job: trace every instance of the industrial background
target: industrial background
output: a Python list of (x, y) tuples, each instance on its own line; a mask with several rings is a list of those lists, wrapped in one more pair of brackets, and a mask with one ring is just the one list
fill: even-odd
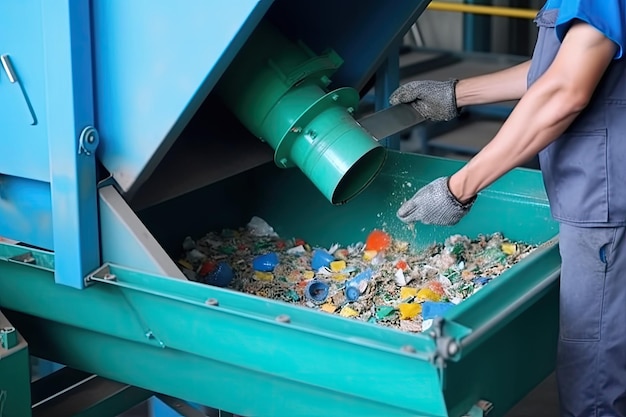
[[(78, 0), (0, 2), (0, 417), (341, 416), (554, 416), (558, 409), (553, 374), (557, 326), (559, 260), (556, 224), (552, 221), (536, 160), (511, 172), (484, 191), (470, 214), (455, 227), (405, 227), (394, 212), (416, 189), (437, 177), (451, 174), (493, 137), (516, 103), (466, 108), (457, 120), (444, 123), (425, 122), (407, 106), (388, 107), (387, 97), (399, 84), (412, 80), (461, 78), (501, 69), (530, 58), (536, 33), (533, 17), (543, 0), (393, 0), (307, 0), (167, 1)], [(194, 241), (207, 232), (243, 227), (259, 216), (281, 237), (296, 238), (293, 248), (328, 248), (335, 243), (365, 242), (371, 230), (381, 230), (420, 249), (453, 235), (476, 236), (498, 233), (537, 249), (461, 303), (456, 304), (417, 331), (377, 326), (378, 316), (366, 321), (321, 311), (311, 282), (328, 287), (319, 277), (302, 283), (311, 308), (232, 290), (233, 266), (205, 256)], [(258, 281), (274, 279), (266, 264), (254, 268)]]

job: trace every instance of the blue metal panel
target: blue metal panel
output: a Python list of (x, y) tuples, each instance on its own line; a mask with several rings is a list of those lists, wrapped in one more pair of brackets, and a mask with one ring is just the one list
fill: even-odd
[(156, 2), (149, 0), (93, 0), (95, 70), (97, 99), (97, 121), (103, 142), (98, 154), (101, 160), (124, 191), (131, 193), (152, 172), (199, 106), (270, 5), (272, 0), (240, 0), (233, 2), (194, 0), (171, 2)]
[(391, 1), (369, 0), (347, 1), (325, 0), (277, 0), (269, 14), (272, 21), (290, 37), (303, 40), (306, 44), (317, 52), (332, 47), (346, 62), (333, 76), (333, 88), (340, 86), (351, 86), (361, 91), (387, 57), (389, 50), (394, 48), (430, 2), (430, 0), (397, 0)]
[(93, 106), (91, 56), (90, 13), (88, 0), (68, 0), (51, 2), (46, 0), (41, 0), (46, 82), (46, 100), (51, 181), (52, 210), (54, 245), (56, 255), (55, 282), (79, 288), (84, 286), (83, 277), (99, 266), (99, 238), (98, 233), (95, 164), (95, 153), (79, 149), (79, 138), (83, 130), (93, 125)]
[(0, 65), (0, 173), (45, 181), (49, 180), (48, 148), (46, 138), (45, 88), (42, 42), (41, 7), (39, 0), (25, 0), (20, 2), (6, 1), (0, 2), (0, 56), (5, 54), (12, 65), (17, 81), (12, 83), (4, 67)]
[(53, 241), (50, 188), (48, 183), (0, 174), (0, 235), (11, 239), (23, 241), (42, 248), (52, 249)]

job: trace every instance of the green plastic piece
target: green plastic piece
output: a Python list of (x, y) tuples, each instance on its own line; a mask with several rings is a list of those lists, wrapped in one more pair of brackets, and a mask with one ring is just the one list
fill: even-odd
[(359, 102), (359, 96), (356, 90), (346, 87), (328, 92), (326, 88), (330, 81), (330, 76), (342, 63), (341, 59), (332, 49), (318, 57), (302, 43), (293, 43), (284, 37), (270, 24), (263, 20), (219, 82), (217, 90), (226, 104), (246, 127), (256, 136), (267, 143), (275, 150), (274, 161), (281, 168), (299, 167), (330, 202), (341, 205), (356, 196), (371, 182), (381, 169), (386, 157), (385, 149), (351, 117)]
[(393, 307), (389, 306), (382, 306), (378, 308), (377, 307), (376, 316), (378, 319), (382, 319), (388, 316), (394, 312), (395, 310)]

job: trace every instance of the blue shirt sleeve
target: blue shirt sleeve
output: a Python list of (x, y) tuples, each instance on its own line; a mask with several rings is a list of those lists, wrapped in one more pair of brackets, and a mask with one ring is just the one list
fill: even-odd
[(590, 24), (618, 45), (618, 49), (614, 58), (615, 60), (621, 58), (626, 44), (626, 0), (561, 0), (559, 13), (556, 24), (556, 31), (558, 38), (562, 41), (567, 31), (575, 20), (580, 20)]

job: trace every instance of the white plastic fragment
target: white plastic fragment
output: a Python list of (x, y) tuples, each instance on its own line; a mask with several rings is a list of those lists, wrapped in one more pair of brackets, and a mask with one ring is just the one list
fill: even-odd
[(433, 319), (424, 319), (422, 323), (422, 331), (424, 331), (431, 327), (433, 322)]
[(335, 243), (328, 249), (328, 253), (334, 254), (339, 248), (340, 250), (341, 246), (339, 243)]
[(410, 283), (413, 279), (414, 277), (411, 275), (406, 276), (401, 268), (397, 268), (394, 277), (395, 282), (400, 286), (405, 286)]
[(187, 258), (189, 262), (194, 263), (201, 263), (205, 261), (207, 257), (206, 255), (197, 249), (193, 249), (187, 253)]
[(269, 237), (278, 237), (278, 235), (270, 225), (266, 221), (261, 218), (257, 216), (253, 216), (247, 226), (248, 229), (252, 235), (260, 237), (266, 236)]
[(306, 250), (303, 245), (299, 245), (286, 250), (286, 253), (293, 255), (300, 255), (306, 253)]

